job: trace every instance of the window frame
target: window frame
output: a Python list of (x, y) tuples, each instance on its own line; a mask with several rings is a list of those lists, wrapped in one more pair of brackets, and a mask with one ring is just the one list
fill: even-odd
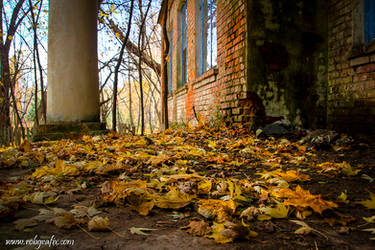
[(364, 11), (364, 38), (364, 45), (368, 45), (374, 42), (375, 38), (375, 0), (364, 0), (364, 7), (363, 5)]
[[(199, 65), (200, 71), (200, 76), (204, 73), (217, 66), (217, 34), (215, 37), (216, 51), (213, 50), (213, 34), (214, 30), (212, 27), (212, 23), (213, 17), (210, 18), (211, 22), (211, 29), (207, 26), (205, 30), (205, 19), (208, 19), (209, 16), (214, 14), (216, 22), (217, 22), (217, 5), (216, 0), (199, 0), (200, 5), (200, 67)], [(211, 43), (210, 52), (208, 46), (208, 34), (212, 38), (210, 39)], [(211, 8), (208, 7), (213, 5), (213, 2), (215, 2), (216, 9), (213, 13)], [(208, 54), (210, 54), (211, 62), (208, 64), (206, 60), (206, 56), (208, 59)], [(214, 52), (216, 55), (216, 61), (213, 63), (213, 58)], [(205, 13), (204, 3), (206, 6), (206, 11)], [(215, 31), (217, 33), (217, 24)]]
[(169, 49), (168, 54), (169, 58), (168, 69), (168, 94), (172, 94), (173, 92), (173, 29), (171, 29), (171, 30), (168, 35), (169, 35)]
[[(187, 32), (187, 25), (188, 27), (187, 18), (187, 1), (186, 0), (182, 7), (180, 12), (181, 30), (181, 44), (180, 65), (180, 87), (182, 87), (187, 84), (188, 80), (188, 59)], [(184, 49), (185, 51), (185, 60), (184, 57)]]

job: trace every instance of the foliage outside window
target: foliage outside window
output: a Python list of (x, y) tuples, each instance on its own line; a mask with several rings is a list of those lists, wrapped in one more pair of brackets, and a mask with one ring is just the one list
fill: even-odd
[(187, 82), (188, 77), (187, 70), (187, 1), (186, 1), (181, 10), (181, 59), (181, 87), (185, 85)]
[(201, 59), (200, 72), (201, 74), (207, 71), (217, 65), (217, 19), (216, 8), (217, 10), (216, 0), (200, 0), (201, 20)]
[(373, 42), (374, 41), (375, 27), (375, 14), (374, 16), (375, 10), (375, 0), (365, 0), (364, 5), (364, 28), (365, 44), (367, 45)]

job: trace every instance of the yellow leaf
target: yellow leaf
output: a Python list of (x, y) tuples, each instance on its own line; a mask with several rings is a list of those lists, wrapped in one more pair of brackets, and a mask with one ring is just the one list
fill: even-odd
[(211, 190), (212, 186), (212, 182), (209, 180), (204, 180), (200, 182), (199, 182), (197, 186), (198, 192), (198, 194), (208, 194)]
[(120, 34), (116, 32), (115, 35), (115, 37), (120, 37)]
[(375, 214), (374, 216), (368, 217), (363, 217), (364, 220), (368, 223), (375, 223)]
[(276, 219), (285, 218), (289, 215), (288, 214), (289, 210), (288, 207), (287, 207), (281, 203), (278, 203), (276, 207), (272, 208), (273, 207), (265, 207), (259, 208), (260, 211), (267, 215), (271, 216), (273, 218), (278, 218)]
[(29, 141), (25, 140), (19, 147), (20, 150), (24, 152), (31, 152), (32, 150), (31, 143)]
[(357, 203), (361, 204), (369, 209), (375, 209), (375, 194), (371, 192), (369, 192), (370, 196), (370, 199), (364, 201), (356, 202)]
[(324, 210), (329, 209), (336, 208), (339, 206), (333, 202), (329, 201), (326, 201), (321, 198), (321, 195), (313, 195), (307, 190), (302, 189), (300, 186), (297, 186), (295, 191), (292, 190), (288, 188), (282, 188), (278, 191), (273, 192), (272, 194), (277, 197), (284, 198), (288, 198), (284, 201), (284, 205), (291, 205), (293, 206), (302, 208), (307, 207), (311, 207), (314, 211), (319, 213), (321, 214)]
[(225, 233), (225, 225), (214, 222), (212, 228), (211, 226), (212, 234), (205, 237), (209, 238), (213, 238), (217, 243), (225, 244), (233, 241), (236, 235)]
[(341, 164), (342, 172), (343, 173), (348, 176), (354, 176), (358, 174), (361, 170), (359, 169), (354, 170), (349, 163), (345, 162), (344, 162)]
[(236, 208), (236, 206), (233, 200), (225, 201), (213, 199), (203, 200), (203, 199), (198, 202), (199, 204), (198, 213), (205, 217), (206, 218), (211, 218), (216, 217), (216, 221), (218, 222), (222, 222), (231, 218), (229, 217), (235, 212)]
[(345, 203), (349, 203), (349, 201), (347, 199), (347, 194), (343, 192), (338, 196), (338, 199)]
[(235, 239), (250, 239), (251, 237), (255, 237), (259, 234), (249, 229), (249, 227), (242, 224), (237, 224), (227, 221), (223, 223), (218, 223), (214, 222), (212, 227), (211, 228), (212, 234), (210, 235), (204, 236), (206, 237), (215, 239), (216, 242), (219, 243), (223, 244), (231, 242)]
[(155, 205), (161, 208), (167, 208), (178, 209), (186, 206), (190, 204), (191, 200), (195, 197), (182, 192), (175, 188), (171, 190), (164, 196), (159, 196), (155, 198)]
[(9, 41), (13, 40), (13, 36), (9, 35), (8, 38), (8, 40), (11, 40)]
[(109, 225), (109, 221), (108, 217), (104, 218), (103, 218), (99, 216), (94, 216), (88, 223), (88, 230), (91, 231), (110, 231), (111, 229)]

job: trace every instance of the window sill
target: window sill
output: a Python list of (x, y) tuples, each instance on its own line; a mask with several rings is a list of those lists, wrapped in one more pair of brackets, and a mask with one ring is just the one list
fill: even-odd
[(350, 53), (349, 59), (351, 60), (356, 58), (370, 55), (374, 53), (375, 51), (375, 41), (373, 41), (373, 42), (367, 45), (357, 46), (353, 47)]
[(186, 84), (183, 86), (178, 88), (174, 93), (174, 95), (177, 95), (175, 96), (182, 94), (184, 94), (187, 90), (187, 84)]
[(201, 75), (192, 81), (192, 84), (193, 86), (202, 81), (213, 76), (216, 76), (218, 73), (218, 68), (216, 67), (214, 67), (205, 72)]

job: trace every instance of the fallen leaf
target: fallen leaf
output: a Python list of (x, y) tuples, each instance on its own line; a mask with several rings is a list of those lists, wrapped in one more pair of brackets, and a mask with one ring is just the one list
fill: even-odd
[(343, 192), (337, 197), (340, 201), (341, 199), (341, 202), (348, 204), (349, 202), (347, 199), (347, 194)]
[(375, 194), (371, 192), (369, 192), (370, 195), (370, 199), (363, 201), (357, 202), (355, 203), (361, 204), (369, 209), (375, 209)]
[(306, 223), (302, 221), (294, 220), (290, 220), (291, 222), (296, 223), (296, 224), (302, 226), (293, 233), (298, 234), (302, 234), (306, 235), (310, 233), (310, 232), (314, 232), (322, 236), (328, 240), (328, 237), (321, 232), (311, 227)]
[(199, 206), (198, 209), (198, 213), (205, 217), (206, 218), (215, 218), (217, 222), (222, 222), (229, 219), (236, 209), (236, 206), (233, 200), (225, 201), (213, 199), (209, 199), (207, 200), (202, 199), (198, 202)]
[(144, 231), (150, 231), (157, 230), (159, 229), (143, 228), (132, 227), (129, 229), (132, 234), (145, 235), (149, 235), (149, 233), (145, 233)]
[[(366, 231), (372, 233), (370, 234), (375, 234), (375, 228), (367, 228), (369, 229), (364, 229), (361, 231)], [(375, 237), (371, 238), (369, 239), (371, 240), (375, 240)]]
[(208, 194), (211, 190), (212, 186), (212, 182), (209, 180), (204, 180), (200, 182), (199, 182), (197, 186), (198, 192), (198, 194)]
[(47, 192), (37, 192), (33, 193), (29, 196), (25, 196), (25, 201), (29, 201), (35, 204), (50, 204), (58, 200), (59, 196), (54, 192), (49, 191)]
[(173, 188), (166, 194), (162, 196), (157, 196), (155, 199), (155, 205), (161, 208), (164, 208), (179, 209), (188, 205), (192, 202), (190, 201), (195, 197), (188, 194), (181, 192), (177, 189)]
[(270, 217), (278, 219), (285, 218), (288, 216), (289, 211), (288, 207), (282, 204), (283, 203), (278, 203), (276, 207), (263, 207), (258, 209), (265, 214), (270, 216)]
[(215, 242), (223, 244), (227, 243), (232, 242), (236, 239), (247, 239), (247, 240), (258, 235), (257, 233), (249, 229), (249, 227), (242, 224), (243, 223), (236, 224), (232, 222), (228, 221), (227, 221), (223, 223), (218, 223), (214, 222), (211, 228), (212, 233), (213, 234), (204, 236), (208, 238), (212, 238), (216, 241)]
[(333, 202), (329, 201), (326, 201), (321, 198), (321, 195), (313, 195), (307, 190), (302, 189), (300, 186), (297, 186), (295, 191), (292, 190), (287, 188), (282, 188), (279, 190), (272, 193), (274, 196), (282, 198), (286, 198), (288, 199), (284, 200), (284, 205), (292, 205), (292, 206), (304, 208), (305, 207), (311, 207), (314, 211), (319, 213), (321, 214), (324, 210), (329, 209), (337, 208), (339, 206)]
[(14, 225), (15, 223), (15, 227), (14, 228), (19, 231), (21, 231), (27, 228), (33, 227), (38, 225), (38, 224), (35, 219), (31, 218), (27, 218), (25, 219), (19, 219), (13, 222)]
[(26, 140), (19, 146), (19, 149), (24, 152), (30, 152), (32, 151), (32, 147), (30, 142)]
[(49, 222), (53, 222), (56, 226), (60, 228), (69, 229), (77, 225), (78, 223), (78, 222), (74, 217), (72, 213), (66, 211), (66, 212), (62, 214), (52, 218)]
[(111, 231), (111, 229), (109, 226), (109, 221), (108, 217), (104, 218), (99, 216), (94, 216), (88, 223), (88, 230), (91, 231)]
[(368, 223), (375, 223), (375, 214), (374, 216), (368, 217), (361, 217)]
[(202, 221), (190, 221), (189, 225), (179, 228), (183, 230), (188, 230), (185, 232), (187, 232), (195, 236), (203, 236), (210, 232), (211, 230), (210, 226), (205, 221), (201, 220)]

